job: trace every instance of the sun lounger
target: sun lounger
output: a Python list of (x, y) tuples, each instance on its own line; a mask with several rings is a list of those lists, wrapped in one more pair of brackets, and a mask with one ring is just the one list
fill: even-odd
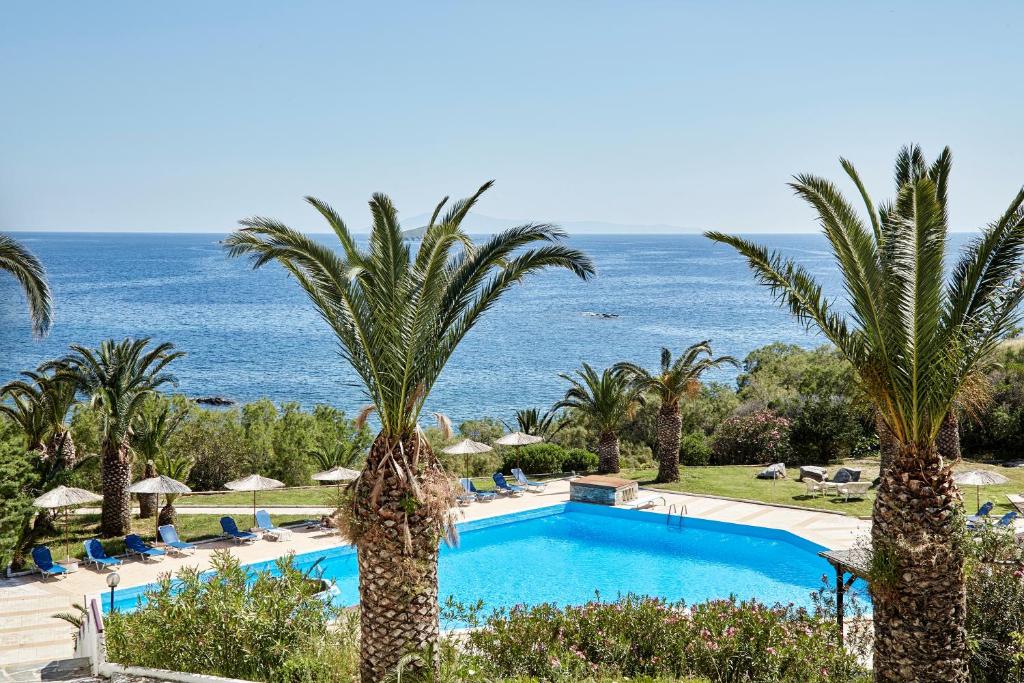
[(291, 540), (293, 533), (291, 530), (277, 527), (272, 523), (269, 513), (265, 510), (259, 510), (256, 514), (257, 527), (273, 540), (280, 541)]
[(524, 487), (508, 484), (504, 476), (501, 472), (496, 472), (491, 476), (495, 484), (497, 491), (501, 494), (513, 496), (520, 496), (524, 491)]
[(993, 502), (986, 502), (980, 506), (976, 513), (967, 517), (967, 524), (968, 528), (972, 528), (977, 525), (985, 522), (994, 506)]
[(1024, 495), (1007, 494), (1007, 498), (1009, 502), (1013, 505), (1020, 514), (1024, 514)]
[(163, 525), (158, 528), (159, 535), (162, 542), (170, 551), (183, 555), (187, 551), (195, 553), (196, 545), (189, 543), (182, 542), (179, 537), (175, 525)]
[(863, 498), (870, 488), (871, 482), (866, 481), (862, 482), (856, 481), (851, 482), (838, 485), (837, 490), (838, 494), (847, 502), (852, 498)]
[(143, 541), (141, 537), (136, 534), (130, 534), (124, 537), (125, 546), (129, 554), (138, 556), (145, 561), (150, 560), (162, 559), (166, 555), (166, 551), (154, 547)]
[(108, 556), (104, 548), (98, 539), (91, 539), (83, 542), (86, 562), (95, 564), (97, 569), (108, 567), (112, 568), (120, 566), (123, 562), (119, 559)]
[(253, 533), (240, 531), (234, 519), (229, 516), (225, 516), (220, 519), (220, 523), (223, 531), (226, 536), (234, 540), (238, 543), (255, 542), (258, 537)]
[(55, 577), (59, 578), (67, 575), (67, 570), (63, 567), (54, 563), (52, 559), (51, 552), (47, 546), (36, 546), (32, 551), (33, 562), (44, 577)]
[(481, 491), (477, 489), (470, 478), (463, 478), (459, 481), (467, 494), (474, 496), (475, 500), (479, 502), (488, 502), (494, 499), (497, 494), (492, 491)]
[(1018, 516), (1017, 511), (1011, 511), (1002, 516), (993, 526), (997, 528), (1013, 528), (1014, 522)]
[(639, 498), (629, 501), (625, 501), (620, 504), (620, 507), (631, 509), (641, 509), (654, 506), (656, 500), (661, 500), (661, 504), (664, 505), (668, 503), (665, 497), (661, 495), (650, 495), (645, 497)]
[(543, 491), (547, 484), (543, 482), (533, 481), (528, 479), (523, 471), (519, 468), (513, 468), (511, 471), (513, 475), (519, 484), (526, 487), (530, 490), (535, 491)]

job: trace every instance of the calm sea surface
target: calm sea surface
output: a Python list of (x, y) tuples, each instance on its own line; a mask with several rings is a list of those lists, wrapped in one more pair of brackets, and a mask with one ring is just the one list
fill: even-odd
[[(14, 235), (42, 259), (49, 273), (56, 300), (56, 322), (48, 338), (33, 340), (19, 290), (11, 278), (0, 275), (0, 382), (65, 351), (69, 343), (97, 344), (101, 339), (145, 336), (171, 341), (189, 354), (173, 366), (182, 392), (192, 396), (215, 394), (246, 401), (265, 396), (277, 401), (295, 400), (307, 405), (326, 402), (352, 412), (366, 403), (354, 373), (337, 353), (337, 343), (300, 290), (276, 265), (253, 273), (243, 260), (229, 260), (217, 242), (222, 236), (209, 234), (18, 233)], [(470, 333), (444, 371), (427, 407), (459, 420), (483, 416), (510, 417), (518, 407), (548, 407), (564, 393), (565, 382), (557, 376), (586, 361), (600, 368), (627, 359), (655, 367), (661, 345), (676, 350), (709, 337), (716, 353), (742, 357), (756, 347), (778, 340), (810, 347), (823, 343), (772, 302), (767, 290), (755, 284), (742, 258), (698, 235), (638, 236), (575, 236), (571, 242), (594, 258), (599, 276), (586, 284), (563, 272), (542, 273), (511, 291)], [(768, 235), (755, 238), (796, 258), (820, 279), (830, 296), (842, 295), (842, 286), (821, 235)], [(708, 380), (733, 381), (735, 370), (707, 374)], [(957, 249), (968, 237), (957, 233), (952, 246)], [(615, 314), (615, 318), (599, 318), (595, 313)]]

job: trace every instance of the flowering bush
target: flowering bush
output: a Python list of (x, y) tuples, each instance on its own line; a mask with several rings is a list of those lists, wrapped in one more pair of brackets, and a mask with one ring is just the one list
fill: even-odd
[(790, 438), (791, 424), (789, 420), (769, 410), (763, 410), (749, 415), (734, 416), (722, 422), (715, 431), (712, 446), (712, 464), (720, 465), (735, 464), (751, 464), (788, 462), (791, 455)]
[(691, 607), (648, 597), (628, 596), (614, 602), (593, 601), (582, 606), (559, 608), (550, 604), (497, 611), (468, 635), (468, 647), (485, 679), (528, 677), (551, 681), (590, 680), (603, 677), (656, 678), (702, 677), (717, 682), (748, 681), (851, 681), (865, 675), (852, 655), (836, 647), (835, 623), (816, 618), (804, 610), (788, 606), (768, 607), (756, 602), (738, 602), (734, 599), (712, 601)]

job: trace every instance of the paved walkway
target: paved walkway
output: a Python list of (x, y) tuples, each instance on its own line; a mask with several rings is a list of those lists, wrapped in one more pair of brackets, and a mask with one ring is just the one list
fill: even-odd
[[(82, 568), (64, 579), (43, 581), (36, 575), (0, 582), (0, 669), (16, 664), (60, 660), (73, 656), (70, 624), (51, 618), (54, 613), (70, 610), (72, 603), (85, 601), (83, 596), (106, 592), (105, 573)], [(847, 547), (869, 531), (869, 522), (850, 517), (810, 510), (793, 509), (684, 494), (664, 493), (666, 502), (649, 509), (655, 513), (665, 513), (670, 505), (685, 506), (687, 516), (788, 530), (816, 543), (832, 548)], [(290, 542), (278, 543), (265, 541), (239, 546), (220, 540), (200, 544), (196, 554), (184, 558), (170, 557), (157, 562), (126, 561), (119, 571), (122, 588), (153, 582), (160, 574), (188, 565), (208, 567), (214, 549), (229, 548), (244, 564), (273, 559), (287, 552), (303, 553), (337, 546), (345, 541), (333, 532), (298, 530)], [(478, 519), (551, 505), (568, 500), (568, 481), (556, 481), (549, 484), (545, 492), (475, 504), (458, 511), (460, 520)], [(230, 514), (251, 512), (251, 507), (233, 508), (179, 508), (179, 513), (207, 511)], [(319, 515), (326, 511), (322, 507), (294, 508), (270, 508), (272, 512)]]

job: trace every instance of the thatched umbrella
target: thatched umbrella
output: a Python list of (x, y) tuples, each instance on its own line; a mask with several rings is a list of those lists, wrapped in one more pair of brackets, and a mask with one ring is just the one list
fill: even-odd
[[(516, 431), (503, 436), (496, 440), (495, 443), (502, 446), (519, 447), (538, 443), (544, 441), (543, 437), (524, 433), (520, 431)], [(517, 468), (519, 465), (519, 457), (517, 452)]]
[(349, 468), (339, 466), (326, 471), (315, 473), (311, 478), (316, 481), (337, 482), (339, 497), (341, 492), (341, 482), (355, 480), (360, 476), (360, 472)]
[[(164, 475), (158, 475), (158, 476), (141, 480), (128, 488), (130, 493), (157, 494), (157, 508), (159, 511), (159, 498), (161, 494), (182, 494), (191, 493), (191, 489), (183, 483)], [(154, 540), (159, 542), (159, 514), (154, 517)]]
[(72, 506), (102, 501), (102, 496), (83, 489), (69, 487), (61, 485), (35, 499), (33, 505), (40, 508), (51, 509), (63, 509), (65, 520), (64, 528), (65, 534), (65, 561), (70, 560), (69, 543), (69, 510)]
[(976, 488), (976, 502), (980, 509), (980, 487), (984, 485), (996, 485), (1008, 483), (1010, 480), (1006, 477), (996, 472), (985, 470), (973, 470), (954, 474), (954, 481), (959, 486), (974, 485)]
[[(455, 455), (464, 455), (466, 456), (488, 452), (494, 449), (489, 445), (466, 438), (455, 444), (442, 449), (443, 453)], [(466, 469), (469, 470), (468, 461), (466, 461)], [(466, 475), (470, 477), (471, 473), (467, 471)]]
[(257, 491), (281, 488), (285, 486), (283, 482), (253, 474), (243, 478), (225, 484), (225, 488), (238, 491), (252, 491), (253, 495), (253, 525), (256, 526), (256, 495)]

